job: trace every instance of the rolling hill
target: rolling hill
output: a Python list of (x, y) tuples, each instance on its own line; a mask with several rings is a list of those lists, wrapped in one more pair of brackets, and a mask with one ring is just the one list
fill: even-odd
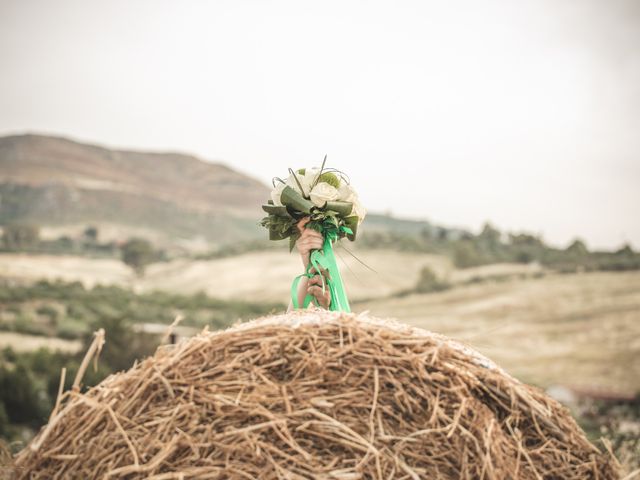
[[(142, 235), (157, 243), (163, 243), (200, 238), (210, 245), (226, 245), (266, 238), (265, 231), (257, 224), (263, 213), (260, 206), (268, 196), (269, 189), (266, 185), (220, 163), (209, 162), (190, 155), (171, 152), (151, 152), (119, 150), (79, 142), (65, 138), (31, 134), (0, 137), (0, 226), (12, 223), (29, 223), (44, 227), (49, 232), (46, 236), (67, 234), (74, 235), (88, 225), (98, 225), (101, 232), (116, 231), (115, 239), (133, 235)], [(448, 238), (459, 237), (463, 230), (445, 229), (427, 221), (395, 218), (389, 215), (369, 214), (364, 231), (414, 236), (447, 234)]]
[(203, 235), (215, 243), (227, 243), (240, 239), (255, 238), (261, 234), (256, 221), (263, 215), (260, 206), (269, 193), (267, 187), (260, 182), (219, 163), (206, 162), (193, 156), (177, 153), (161, 153), (115, 150), (56, 137), (29, 134), (0, 137), (0, 223), (27, 222), (43, 225), (58, 225), (103, 222), (155, 229), (172, 236), (186, 238)]

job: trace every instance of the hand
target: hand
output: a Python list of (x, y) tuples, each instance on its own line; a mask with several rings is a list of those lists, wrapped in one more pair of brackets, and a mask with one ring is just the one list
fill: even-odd
[(297, 227), (301, 234), (300, 238), (296, 241), (296, 247), (301, 257), (305, 270), (308, 266), (310, 261), (310, 255), (313, 250), (321, 250), (324, 242), (322, 234), (312, 229), (304, 227), (310, 221), (310, 217), (305, 217), (298, 222)]
[[(323, 282), (323, 276), (328, 278), (328, 272), (324, 271), (323, 270), (322, 274), (317, 274), (310, 278), (307, 285), (307, 293), (313, 296), (316, 300), (319, 306), (323, 308), (328, 309), (331, 303), (331, 298), (330, 291), (325, 281), (324, 293), (322, 288)], [(316, 273), (315, 268), (311, 270), (311, 273)]]

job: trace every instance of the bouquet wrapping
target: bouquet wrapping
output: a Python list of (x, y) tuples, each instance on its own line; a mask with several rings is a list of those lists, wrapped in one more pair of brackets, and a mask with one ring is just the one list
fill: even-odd
[[(328, 288), (331, 295), (330, 310), (350, 312), (349, 303), (336, 261), (333, 246), (335, 242), (345, 237), (352, 241), (356, 238), (358, 227), (365, 217), (366, 213), (346, 174), (334, 169), (324, 169), (324, 160), (321, 168), (304, 168), (296, 171), (289, 169), (290, 176), (285, 180), (274, 177), (271, 198), (262, 208), (268, 215), (262, 219), (261, 224), (268, 229), (270, 240), (283, 240), (288, 238), (291, 251), (301, 234), (296, 224), (303, 218), (310, 217), (305, 228), (312, 228), (324, 236), (323, 249), (311, 252), (310, 263), (305, 273), (295, 278), (291, 288), (291, 295), (294, 308), (300, 308), (297, 293), (299, 283), (303, 277), (311, 278), (315, 275), (314, 270), (323, 280), (323, 289)], [(303, 307), (307, 307), (314, 298), (308, 294), (304, 300)]]

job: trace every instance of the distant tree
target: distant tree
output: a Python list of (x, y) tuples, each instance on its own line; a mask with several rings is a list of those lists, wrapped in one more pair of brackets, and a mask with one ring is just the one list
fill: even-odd
[[(95, 331), (102, 327), (105, 331), (106, 341), (102, 349), (98, 362), (111, 371), (118, 371), (125, 370), (131, 367), (136, 359), (140, 359), (152, 354), (157, 346), (157, 338), (150, 337), (145, 335), (134, 332), (132, 325), (127, 318), (117, 315), (107, 315), (101, 317), (91, 324), (91, 332)], [(86, 333), (84, 340), (85, 347), (83, 351), (86, 351), (93, 340), (93, 333)]]
[(420, 235), (423, 241), (428, 242), (432, 240), (434, 236), (433, 231), (430, 227), (425, 226), (420, 230)]
[(84, 230), (83, 234), (84, 240), (89, 243), (96, 243), (98, 239), (98, 232), (99, 234), (97, 227), (93, 226), (89, 226)]
[(475, 237), (474, 236), (471, 232), (464, 231), (459, 234), (459, 240), (468, 241), (473, 241)]
[(437, 276), (429, 267), (426, 266), (421, 269), (419, 278), (416, 284), (415, 291), (419, 293), (427, 293), (440, 291), (445, 290), (450, 287), (448, 284), (439, 280)]
[(144, 239), (136, 238), (131, 238), (121, 248), (123, 262), (132, 268), (136, 274), (141, 277), (143, 276), (147, 265), (153, 262), (155, 255), (153, 248), (150, 242)]
[(510, 245), (519, 246), (524, 246), (539, 247), (544, 248), (545, 244), (541, 238), (536, 236), (524, 233), (509, 233), (508, 237)]
[(61, 248), (65, 250), (69, 250), (73, 249), (75, 244), (74, 239), (67, 235), (63, 235), (57, 239), (57, 242)]
[(10, 392), (10, 395), (3, 395), (2, 401), (4, 405), (5, 412), (12, 423), (29, 423), (37, 425), (43, 421), (46, 415), (47, 407), (43, 400), (38, 394), (38, 388), (31, 372), (23, 365), (19, 363), (13, 369), (6, 366), (0, 367), (0, 392)]
[(440, 227), (435, 227), (437, 228), (436, 232), (436, 236), (439, 241), (444, 241), (448, 240), (449, 235), (449, 231), (447, 229)]
[(615, 252), (616, 255), (625, 256), (633, 256), (635, 253), (630, 244), (626, 243), (625, 245)]
[(517, 262), (526, 264), (535, 261), (541, 261), (547, 248), (542, 239), (539, 237), (524, 233), (514, 234), (516, 233), (508, 233), (508, 244), (511, 248), (512, 260)]
[(514, 256), (514, 260), (518, 263), (528, 264), (536, 260), (535, 254), (529, 249), (520, 249), (515, 252)]
[(36, 225), (20, 224), (4, 225), (3, 231), (2, 242), (4, 247), (9, 250), (19, 251), (33, 249), (39, 244), (39, 229)]
[(474, 238), (474, 243), (478, 252), (482, 254), (483, 259), (483, 263), (488, 262), (490, 263), (503, 261), (507, 258), (503, 243), (501, 242), (502, 233), (488, 222), (486, 222), (483, 226), (482, 230), (478, 236)]
[(580, 239), (576, 239), (565, 249), (566, 253), (576, 256), (584, 256), (589, 254), (589, 251), (584, 242)]
[(484, 263), (482, 257), (478, 251), (474, 242), (466, 240), (460, 240), (454, 245), (453, 252), (453, 259), (454, 265), (458, 268), (466, 268), (480, 265)]
[(487, 221), (484, 225), (482, 230), (478, 237), (479, 240), (491, 248), (494, 248), (500, 244), (502, 235), (500, 231), (494, 227)]

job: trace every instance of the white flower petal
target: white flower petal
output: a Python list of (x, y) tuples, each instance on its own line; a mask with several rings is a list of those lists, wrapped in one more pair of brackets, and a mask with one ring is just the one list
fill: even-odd
[(348, 184), (346, 182), (342, 182), (338, 190), (339, 192), (339, 200), (347, 202), (353, 202), (357, 201), (357, 195), (354, 189)]
[(286, 184), (281, 182), (277, 182), (275, 187), (271, 192), (271, 199), (276, 206), (280, 206), (282, 205), (281, 200), (281, 196), (283, 189), (287, 186)]
[(313, 203), (317, 206), (321, 208), (325, 206), (327, 201), (334, 201), (338, 199), (338, 190), (331, 185), (325, 182), (320, 182), (311, 190), (310, 194), (310, 198)]
[(366, 210), (363, 206), (359, 201), (357, 198), (353, 206), (352, 215), (354, 215), (358, 216), (358, 224), (362, 223), (366, 215)]
[(317, 178), (319, 173), (319, 169), (313, 168), (309, 169), (305, 169), (305, 175), (298, 175), (298, 178), (303, 188), (303, 196), (308, 198), (311, 190)]

